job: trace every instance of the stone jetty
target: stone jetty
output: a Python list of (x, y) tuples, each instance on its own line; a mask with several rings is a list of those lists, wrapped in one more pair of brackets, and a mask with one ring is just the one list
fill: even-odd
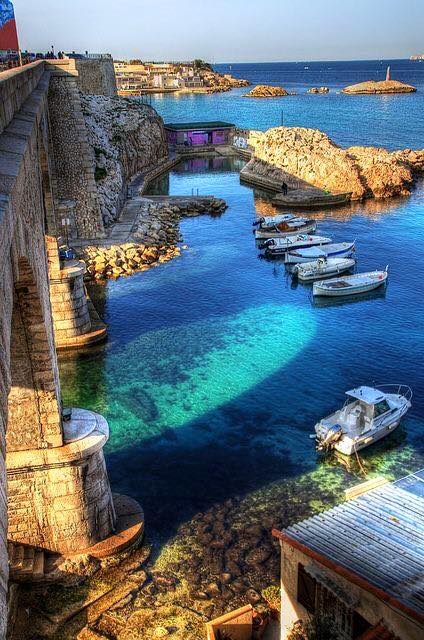
[(292, 95), (282, 87), (263, 85), (257, 85), (248, 93), (244, 95), (244, 97), (255, 98), (267, 98), (287, 96)]
[(80, 251), (80, 255), (87, 265), (87, 273), (94, 280), (114, 279), (148, 269), (168, 261), (181, 254), (181, 248), (177, 245), (182, 240), (179, 229), (179, 221), (186, 217), (194, 217), (202, 214), (219, 215), (224, 212), (227, 206), (224, 200), (215, 198), (167, 198), (160, 202), (151, 201), (147, 198), (140, 197), (132, 199), (131, 206), (139, 205), (139, 212), (127, 242), (116, 244), (91, 245), (83, 247)]

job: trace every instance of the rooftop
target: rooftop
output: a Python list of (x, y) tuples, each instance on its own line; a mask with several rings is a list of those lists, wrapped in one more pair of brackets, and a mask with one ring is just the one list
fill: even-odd
[(385, 394), (381, 390), (366, 386), (362, 386), (346, 392), (346, 395), (355, 398), (364, 402), (368, 404), (375, 404), (382, 401), (385, 397)]
[(198, 122), (178, 123), (171, 123), (165, 124), (165, 129), (180, 130), (215, 129), (232, 128), (236, 126), (233, 124), (221, 121), (209, 121), (211, 122), (203, 121)]
[(280, 539), (303, 552), (333, 571), (418, 620), (424, 625), (424, 469), (400, 480), (372, 490), (323, 513), (310, 518), (275, 534)]

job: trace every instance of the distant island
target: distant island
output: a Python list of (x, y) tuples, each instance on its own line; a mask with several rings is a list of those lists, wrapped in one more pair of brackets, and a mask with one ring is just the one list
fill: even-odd
[(264, 85), (257, 85), (248, 93), (242, 97), (255, 98), (267, 98), (280, 97), (284, 96), (293, 95), (286, 91), (283, 87)]
[(348, 86), (342, 90), (342, 93), (349, 94), (399, 94), (416, 92), (416, 87), (396, 80), (391, 80), (390, 69), (388, 66), (385, 80), (381, 81), (376, 81), (372, 80), (363, 82)]

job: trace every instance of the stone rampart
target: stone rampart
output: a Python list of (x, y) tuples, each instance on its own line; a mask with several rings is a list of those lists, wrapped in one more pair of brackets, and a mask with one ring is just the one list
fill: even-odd
[(117, 88), (115, 72), (112, 57), (98, 59), (84, 59), (76, 60), (76, 68), (78, 72), (77, 84), (80, 91), (85, 94), (111, 97), (117, 95)]

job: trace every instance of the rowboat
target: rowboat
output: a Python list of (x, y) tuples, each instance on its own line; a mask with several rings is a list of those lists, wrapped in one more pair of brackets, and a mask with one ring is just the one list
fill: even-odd
[(278, 237), (286, 237), (295, 235), (301, 233), (311, 233), (315, 231), (317, 227), (315, 220), (303, 218), (295, 218), (290, 221), (277, 223), (273, 226), (268, 226), (266, 229), (260, 228), (255, 231), (255, 236), (257, 240), (262, 239)]
[(315, 282), (313, 286), (313, 296), (323, 296), (334, 297), (356, 295), (371, 291), (385, 284), (388, 277), (388, 266), (385, 271), (375, 271), (367, 273), (362, 273), (323, 281)]
[(310, 282), (318, 279), (325, 278), (340, 274), (353, 268), (356, 264), (356, 260), (352, 258), (332, 258), (322, 257), (314, 261), (295, 265), (293, 268), (293, 273), (297, 275), (298, 279), (303, 282)]
[(309, 235), (296, 235), (294, 236), (290, 236), (286, 238), (274, 238), (267, 240), (258, 247), (261, 249), (265, 249), (265, 254), (273, 256), (282, 255), (291, 250), (324, 245), (331, 243), (331, 238), (321, 236)]
[(265, 230), (273, 227), (280, 223), (284, 222), (288, 222), (293, 220), (298, 217), (294, 214), (280, 214), (273, 216), (265, 216), (261, 217), (253, 222), (253, 226)]
[(355, 251), (355, 242), (350, 242), (326, 244), (324, 247), (315, 247), (291, 250), (285, 254), (285, 264), (291, 264), (306, 263), (316, 260), (321, 257), (330, 258), (348, 258), (352, 256)]
[(411, 388), (405, 385), (391, 385), (367, 386), (361, 386), (346, 392), (347, 399), (343, 407), (327, 417), (321, 420), (315, 425), (317, 451), (327, 451), (335, 450), (345, 455), (351, 455), (368, 446), (388, 435), (400, 424), (401, 419), (411, 407), (412, 393)]

